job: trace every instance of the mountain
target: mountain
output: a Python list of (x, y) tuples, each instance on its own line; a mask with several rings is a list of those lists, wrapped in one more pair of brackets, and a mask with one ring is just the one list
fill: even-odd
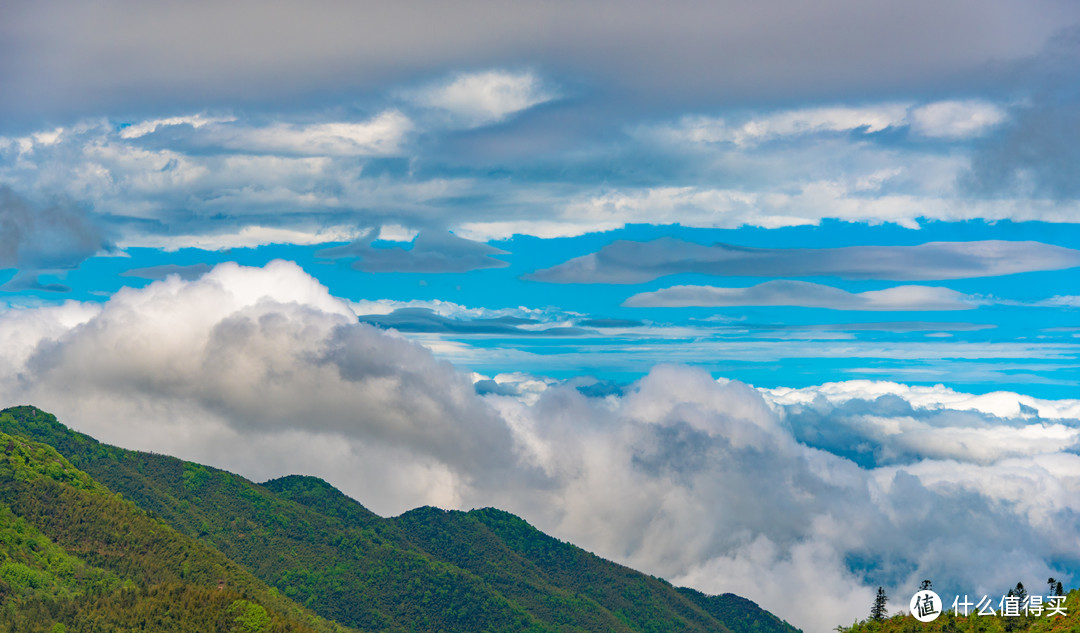
[(149, 630), (165, 632), (222, 631), (312, 633), (345, 633), (348, 629), (320, 618), (287, 599), (216, 550), (177, 531), (111, 491), (74, 466), (49, 445), (0, 432), (0, 580), (0, 630), (23, 633)]
[(232, 473), (162, 455), (119, 449), (68, 429), (49, 414), (32, 407), (17, 407), (0, 411), (0, 432), (47, 444), (103, 490), (118, 493), (142, 510), (146, 519), (165, 523), (173, 530), (242, 568), (286, 597), (327, 619), (365, 631), (428, 631), (643, 632), (792, 633), (797, 630), (751, 602), (733, 595), (707, 596), (634, 571), (543, 534), (518, 517), (492, 508), (462, 512), (423, 507), (393, 518), (380, 517), (320, 479), (295, 475), (257, 484)]

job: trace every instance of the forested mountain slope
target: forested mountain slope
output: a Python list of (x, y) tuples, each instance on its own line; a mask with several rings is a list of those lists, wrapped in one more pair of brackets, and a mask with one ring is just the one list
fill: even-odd
[(390, 519), (379, 517), (321, 480), (293, 475), (259, 485), (231, 473), (166, 456), (130, 451), (106, 445), (62, 426), (53, 416), (32, 407), (17, 407), (0, 412), (0, 430), (46, 442), (95, 479), (183, 533), (212, 546), (290, 598), (331, 620), (367, 631), (686, 631), (790, 633), (796, 630), (749, 601), (730, 595), (711, 597), (684, 589), (610, 562), (548, 536), (509, 513), (488, 509), (463, 513), (421, 508)]
[(212, 548), (174, 530), (77, 469), (50, 446), (0, 432), (0, 558), (0, 631), (92, 632), (147, 630), (164, 632), (243, 631), (247, 633), (344, 633), (346, 629), (305, 611)]

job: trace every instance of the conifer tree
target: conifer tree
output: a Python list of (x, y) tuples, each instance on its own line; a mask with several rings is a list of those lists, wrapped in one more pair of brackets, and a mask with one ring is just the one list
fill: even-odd
[(1014, 595), (1018, 598), (1021, 605), (1025, 603), (1028, 595), (1022, 583), (1023, 582), (1018, 582), (1016, 586), (1014, 591)]
[(870, 615), (870, 619), (877, 621), (883, 621), (887, 614), (886, 606), (887, 598), (884, 588), (879, 586)]

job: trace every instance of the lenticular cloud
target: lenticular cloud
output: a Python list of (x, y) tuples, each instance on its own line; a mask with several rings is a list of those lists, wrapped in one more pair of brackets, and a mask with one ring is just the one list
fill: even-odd
[(1011, 393), (974, 397), (939, 388), (853, 381), (803, 389), (761, 390), (682, 366), (659, 366), (617, 395), (586, 397), (573, 384), (520, 376), (535, 388), (523, 399), (507, 388), (479, 396), (467, 375), (401, 335), (358, 322), (353, 310), (293, 263), (273, 262), (262, 269), (225, 264), (192, 281), (174, 275), (140, 289), (123, 289), (102, 305), (75, 304), (0, 312), (0, 398), (4, 406), (29, 402), (58, 414), (63, 422), (108, 442), (181, 455), (260, 479), (298, 472), (322, 476), (380, 513), (395, 513), (422, 504), (461, 508), (494, 505), (516, 512), (548, 532), (626, 564), (708, 592), (739, 592), (807, 630), (826, 630), (864, 616), (878, 584), (900, 597), (929, 577), (941, 594), (1001, 592), (1018, 581), (1033, 584), (1050, 575), (1075, 582), (1080, 566), (1080, 462), (1076, 403), (1039, 401)]

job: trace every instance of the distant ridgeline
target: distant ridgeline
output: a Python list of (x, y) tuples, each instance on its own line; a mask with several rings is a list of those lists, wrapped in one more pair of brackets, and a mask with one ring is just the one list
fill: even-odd
[(797, 633), (797, 629), (748, 600), (731, 594), (708, 596), (620, 566), (542, 533), (514, 515), (494, 509), (460, 512), (424, 507), (390, 519), (379, 517), (317, 477), (291, 476), (257, 484), (231, 473), (174, 458), (111, 447), (65, 427), (49, 414), (30, 406), (0, 410), (0, 594), (0, 631), (62, 633), (126, 631), (255, 633), (446, 632), (640, 632)]

